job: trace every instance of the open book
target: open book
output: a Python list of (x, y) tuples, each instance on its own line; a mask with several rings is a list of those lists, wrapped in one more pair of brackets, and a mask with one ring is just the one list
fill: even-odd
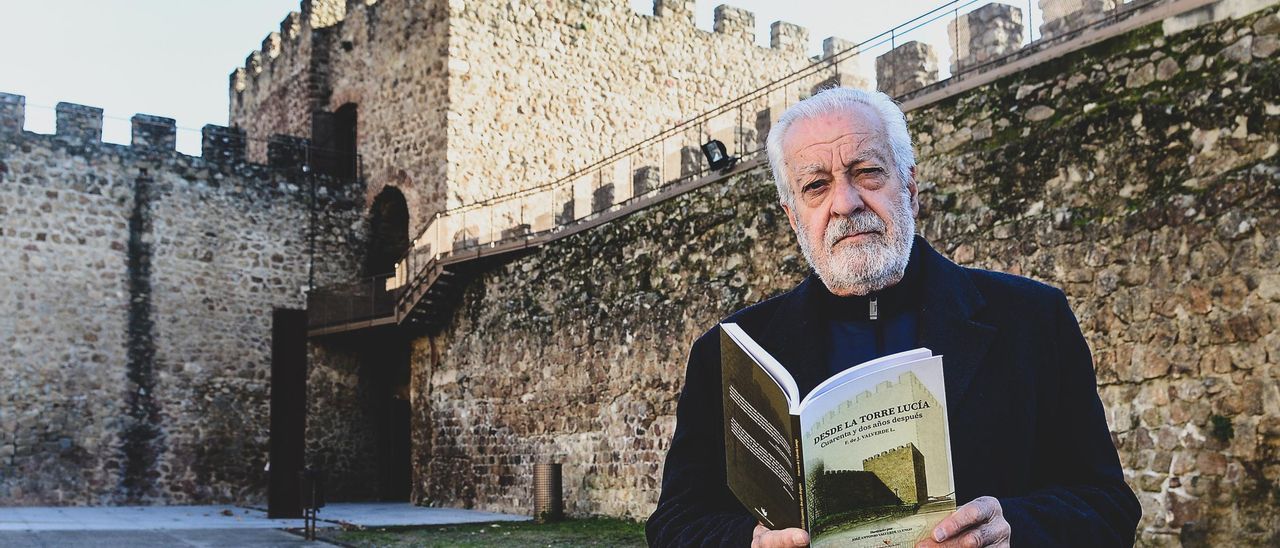
[(923, 347), (854, 365), (818, 385), (802, 399), (793, 376), (735, 323), (721, 324), (721, 349), (727, 480), (731, 491), (769, 529), (799, 527), (808, 530), (813, 546), (912, 546), (956, 508), (942, 363), (942, 359)]

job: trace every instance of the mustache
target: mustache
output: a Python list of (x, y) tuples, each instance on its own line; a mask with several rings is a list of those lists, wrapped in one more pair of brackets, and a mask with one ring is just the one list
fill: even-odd
[(829, 222), (824, 235), (825, 244), (829, 249), (842, 238), (868, 232), (875, 233), (883, 236), (887, 229), (887, 225), (879, 216), (872, 212), (864, 210), (849, 216), (842, 216), (836, 217)]

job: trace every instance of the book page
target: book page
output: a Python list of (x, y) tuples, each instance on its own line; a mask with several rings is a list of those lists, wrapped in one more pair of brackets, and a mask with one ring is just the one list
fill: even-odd
[(726, 474), (728, 486), (737, 497), (761, 522), (774, 529), (800, 526), (802, 520), (799, 464), (796, 457), (799, 443), (785, 393), (772, 376), (730, 336), (727, 329), (721, 329), (721, 372)]
[(918, 348), (889, 355), (853, 366), (832, 376), (815, 387), (799, 404), (797, 415), (812, 401), (827, 391), (840, 385), (866, 375), (905, 363), (920, 360), (932, 356), (932, 352), (926, 348)]
[(912, 546), (956, 508), (941, 356), (934, 356), (877, 370), (832, 387), (813, 400), (800, 415), (800, 421), (813, 546)]

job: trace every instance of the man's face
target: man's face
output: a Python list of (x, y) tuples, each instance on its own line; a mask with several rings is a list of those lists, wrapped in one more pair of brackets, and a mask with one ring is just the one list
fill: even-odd
[(806, 258), (832, 293), (841, 296), (864, 295), (900, 282), (909, 257), (914, 231), (914, 217), (918, 210), (913, 167), (911, 180), (902, 181), (894, 162), (882, 122), (869, 107), (859, 105), (853, 109), (797, 121), (790, 127), (782, 144), (783, 154), (793, 205), (782, 204)]

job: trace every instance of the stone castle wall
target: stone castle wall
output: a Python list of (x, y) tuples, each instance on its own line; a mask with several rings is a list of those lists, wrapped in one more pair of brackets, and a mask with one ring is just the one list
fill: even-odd
[(278, 32), (271, 33), (263, 42), (262, 49), (253, 52), (246, 58), (244, 67), (236, 69), (230, 76), (230, 126), (243, 129), (251, 139), (248, 153), (251, 160), (261, 163), (266, 161), (265, 138), (275, 134), (308, 137), (311, 133), (311, 112), (316, 110), (318, 90), (312, 77), (313, 67), (316, 63), (314, 42), (318, 39), (309, 18), (304, 19), (300, 13), (293, 12), (282, 21)]
[[(1277, 348), (1280, 344), (1280, 245), (1273, 236), (1280, 227), (1280, 167), (1276, 159), (1280, 114), (1275, 56), (1280, 17), (1274, 8), (1164, 37), (1157, 23), (909, 113), (921, 160), (922, 232), (938, 249), (960, 263), (1021, 274), (1062, 287), (1070, 298), (1095, 357), (1103, 400), (1128, 479), (1145, 508), (1139, 539), (1141, 545), (1260, 545), (1276, 542), (1280, 438)], [(777, 202), (766, 168), (758, 168), (596, 229), (566, 238), (476, 279), (444, 334), (414, 340), (413, 382), (417, 502), (529, 513), (532, 462), (563, 461), (566, 505), (570, 513), (645, 517), (654, 505), (689, 343), (726, 314), (793, 286), (805, 268)]]
[[(806, 52), (808, 32), (791, 24), (775, 24), (770, 48), (755, 45), (753, 14), (733, 8), (720, 8), (711, 33), (694, 27), (692, 0), (656, 1), (653, 16), (635, 13), (625, 0), (555, 3), (552, 9), (529, 5), (470, 2), (452, 14), (451, 33), (450, 113), (454, 121), (449, 127), (449, 208), (556, 180), (701, 113), (714, 108), (812, 63)], [(656, 148), (640, 159), (644, 165), (666, 165), (666, 181), (680, 176), (682, 145), (700, 145), (715, 134), (733, 153), (738, 149), (734, 126), (753, 126), (761, 106), (748, 112), (731, 112), (665, 151)], [(617, 181), (614, 200), (626, 199), (635, 166), (625, 166)], [(546, 202), (532, 206), (544, 212), (561, 204)], [(754, 149), (761, 137), (743, 135)]]
[(68, 167), (55, 175), (53, 166), (73, 166), (82, 157), (72, 146), (50, 144), (26, 151), (7, 133), (0, 145), (0, 281), (0, 354), (5, 365), (0, 368), (0, 402), (0, 499), (7, 504), (99, 504), (109, 502), (121, 481), (121, 416), (125, 415), (127, 316), (129, 294), (125, 257), (132, 197), (132, 178), (121, 169), (118, 158), (102, 158), (91, 173)]
[[(59, 136), (21, 132), (21, 121), (0, 131), (0, 276), (6, 290), (0, 293), (0, 340), (7, 362), (0, 373), (0, 502), (4, 504), (73, 504), (259, 502), (265, 500), (271, 325), (273, 308), (304, 308), (309, 274), (308, 233), (312, 189), (298, 173), (238, 162), (216, 162), (177, 154), (172, 148), (173, 122), (168, 119), (167, 150), (136, 131), (133, 147), (101, 143), (92, 128), (101, 126), (101, 111), (72, 105), (59, 109)], [(351, 278), (356, 263), (346, 250), (361, 234), (351, 230), (360, 190), (320, 183), (316, 249), (328, 257), (314, 272), (318, 285)], [(65, 113), (89, 112), (78, 118)]]
[(410, 215), (410, 231), (427, 222), (432, 214), (445, 208), (448, 142), (445, 129), (449, 122), (448, 58), (450, 51), (449, 7), (444, 0), (381, 0), (375, 4), (349, 3), (344, 19), (333, 28), (328, 81), (332, 93), (318, 106), (331, 112), (346, 104), (358, 105), (357, 140), (367, 186), (367, 205), (387, 185), (397, 187), (405, 196)]
[[(406, 194), (414, 236), (437, 212), (553, 181), (651, 136), (657, 128), (670, 127), (808, 65), (806, 30), (787, 23), (774, 23), (769, 48), (754, 45), (754, 15), (727, 5), (717, 9), (713, 33), (694, 28), (692, 0), (655, 0), (654, 15), (636, 14), (624, 0), (532, 4), (426, 0), (381, 0), (373, 3), (332, 0), (304, 0), (301, 13), (292, 14), (231, 76), (231, 123), (258, 139), (274, 133), (310, 137), (312, 111), (333, 111), (346, 104), (358, 105), (357, 136), (369, 201), (389, 184)], [(733, 154), (740, 140), (751, 150), (761, 145), (762, 133), (755, 130), (757, 117), (769, 118), (825, 80), (856, 82), (856, 58), (849, 58), (790, 90), (789, 96), (764, 97), (748, 111), (728, 113), (666, 147), (654, 146), (638, 164), (626, 166), (612, 200), (628, 199), (635, 169), (662, 166), (671, 181), (683, 175), (702, 154), (687, 147), (714, 137), (728, 143)], [(526, 222), (537, 212), (549, 214), (562, 203), (546, 198), (528, 207)], [(834, 55), (850, 43), (832, 38), (824, 55)], [(739, 135), (737, 126), (753, 129)]]

